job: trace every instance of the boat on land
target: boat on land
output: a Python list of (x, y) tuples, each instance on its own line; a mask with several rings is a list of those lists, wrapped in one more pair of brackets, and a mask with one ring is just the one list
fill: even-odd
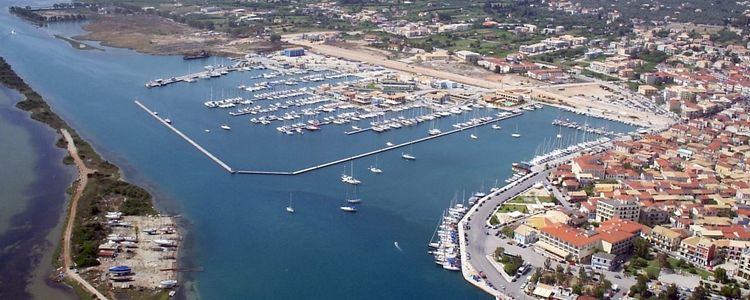
[(159, 286), (160, 288), (167, 289), (171, 288), (176, 287), (178, 283), (177, 280), (169, 279), (171, 280), (164, 280), (160, 281)]

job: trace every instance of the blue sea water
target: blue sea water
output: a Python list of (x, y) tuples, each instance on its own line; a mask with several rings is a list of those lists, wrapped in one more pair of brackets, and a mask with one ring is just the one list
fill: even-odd
[[(354, 161), (356, 176), (363, 181), (359, 189), (363, 202), (357, 214), (346, 214), (338, 210), (349, 188), (340, 182), (340, 175), (348, 163), (292, 177), (230, 175), (132, 103), (136, 99), (174, 120), (174, 125), (237, 169), (293, 170), (381, 147), (388, 141), (397, 143), (425, 135), (430, 124), (379, 134), (369, 132), (347, 137), (343, 133), (349, 126), (325, 127), (322, 131), (298, 136), (281, 135), (271, 126), (250, 125), (249, 116), (229, 119), (221, 110), (208, 110), (201, 105), (213, 93), (214, 97), (241, 95), (235, 87), (247, 81), (251, 73), (234, 73), (226, 77), (153, 89), (144, 88), (145, 81), (193, 72), (214, 60), (185, 62), (181, 58), (144, 55), (128, 50), (103, 47), (105, 51), (84, 51), (71, 48), (67, 42), (52, 37), (54, 33), (71, 36), (81, 32), (78, 24), (57, 24), (38, 29), (13, 17), (4, 8), (0, 15), (0, 54), (49, 102), (52, 107), (105, 157), (120, 166), (128, 179), (146, 187), (156, 195), (158, 205), (166, 211), (183, 215), (189, 230), (183, 253), (186, 267), (204, 267), (204, 272), (190, 273), (196, 295), (206, 299), (342, 299), (450, 299), (489, 298), (484, 293), (465, 282), (459, 274), (440, 269), (426, 252), (426, 246), (441, 214), (456, 194), (472, 193), (483, 187), (487, 189), (511, 175), (510, 163), (530, 159), (542, 143), (559, 132), (549, 121), (558, 117), (582, 120), (579, 116), (548, 107), (499, 123), (504, 129), (497, 131), (487, 126), (476, 129), (479, 140), (470, 140), (468, 131), (425, 142), (407, 149), (419, 159), (411, 163), (401, 159), (399, 150), (378, 155), (378, 165), (385, 173), (376, 176), (365, 169), (374, 162), (374, 156)], [(614, 130), (631, 130), (629, 126), (597, 120), (588, 120), (596, 126), (606, 126)], [(296, 214), (290, 215), (284, 210), (292, 192)], [(217, 127), (227, 121), (234, 128), (226, 133)], [(517, 126), (523, 137), (516, 140), (509, 135)], [(440, 128), (450, 129), (450, 120), (441, 120)], [(574, 131), (562, 129), (563, 136), (575, 135)], [(2, 35), (13, 28), (19, 35)]]

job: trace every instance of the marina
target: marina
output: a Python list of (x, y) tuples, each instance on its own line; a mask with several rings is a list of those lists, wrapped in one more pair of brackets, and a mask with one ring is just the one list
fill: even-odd
[(517, 113), (510, 113), (504, 114), (500, 117), (492, 118), (471, 123), (459, 128), (433, 135), (429, 135), (425, 137), (394, 145), (359, 154), (301, 169), (294, 171), (278, 171), (256, 170), (235, 170), (220, 159), (191, 139), (171, 124), (137, 100), (134, 103), (137, 105), (161, 123), (166, 126), (194, 147), (228, 172), (236, 174), (261, 175), (297, 175), (362, 158), (427, 141), (449, 135), (464, 131), (468, 129), (493, 123), (520, 115)]
[[(370, 119), (342, 124), (329, 123), (313, 134), (287, 136), (274, 130), (285, 121), (264, 128), (248, 120), (259, 114), (234, 117), (228, 114), (236, 109), (292, 100), (259, 100), (238, 85), (255, 85), (248, 79), (266, 70), (236, 71), (208, 80), (145, 89), (143, 83), (162, 74), (180, 74), (189, 65), (203, 62), (175, 57), (141, 55), (131, 51), (107, 48), (107, 52), (88, 54), (42, 36), (10, 43), (0, 51), (10, 61), (48, 70), (44, 75), (21, 68), (20, 73), (52, 99), (50, 105), (78, 127), (111, 161), (126, 166), (124, 175), (147, 183), (158, 192), (159, 204), (178, 211), (192, 224), (188, 234), (193, 242), (183, 250), (189, 261), (205, 266), (206, 271), (193, 273), (187, 278), (169, 278), (173, 271), (192, 270), (189, 266), (164, 267), (151, 283), (154, 287), (180, 285), (179, 294), (199, 293), (202, 298), (282, 297), (291, 299), (303, 297), (311, 290), (319, 291), (320, 298), (394, 299), (406, 292), (417, 292), (425, 298), (480, 299), (486, 295), (457, 279), (455, 272), (436, 272), (434, 264), (425, 263), (424, 240), (432, 233), (445, 204), (440, 200), (460, 186), (479, 187), (485, 179), (507, 176), (509, 163), (529, 159), (538, 143), (558, 131), (548, 123), (557, 113), (550, 109), (529, 111), (497, 124), (502, 130), (483, 126), (456, 128), (451, 125), (494, 114), (481, 115), (485, 108), (442, 118), (441, 123), (429, 121), (376, 134), (371, 130), (347, 136), (350, 127), (371, 128)], [(272, 176), (227, 176), (233, 169), (291, 170), (383, 149), (382, 145), (398, 146), (427, 136), (431, 128), (454, 133), (430, 140), (429, 147), (412, 144), (398, 152), (385, 151), (370, 160), (355, 162), (356, 177), (364, 183), (358, 188), (365, 196), (354, 215), (340, 209), (345, 203), (340, 179), (341, 168), (323, 168), (294, 177)], [(254, 104), (238, 104), (233, 108), (205, 108), (210, 88), (222, 95), (219, 100), (238, 96)], [(336, 67), (332, 60), (310, 56), (308, 68)], [(222, 233), (254, 227), (275, 229), (230, 237)], [(34, 29), (1, 16), (2, 24), (13, 24), (22, 36)], [(75, 24), (56, 24), (44, 30), (76, 33)], [(363, 274), (371, 286), (363, 286), (350, 278)], [(361, 255), (383, 258), (378, 265), (360, 259)], [(342, 64), (341, 73), (359, 74), (357, 69)], [(522, 139), (512, 139), (510, 135), (518, 123)], [(151, 116), (171, 130), (156, 130)], [(303, 87), (279, 83), (276, 89), (297, 89)], [(135, 270), (134, 281), (139, 273), (135, 264), (117, 263)], [(200, 152), (185, 151), (183, 139)], [(363, 169), (370, 165), (385, 172), (381, 174)], [(412, 118), (407, 111), (385, 113)], [(298, 246), (319, 250), (300, 254)], [(400, 268), (410, 270), (393, 277), (393, 270)], [(413, 178), (408, 186), (398, 185), (406, 177)], [(381, 103), (366, 106), (392, 110)], [(216, 163), (201, 163), (204, 154)], [(405, 162), (404, 154), (416, 158), (414, 162)], [(336, 265), (316, 263), (336, 259)], [(240, 257), (263, 257), (259, 260), (244, 260)], [(279, 268), (294, 268), (295, 272), (282, 272)], [(132, 106), (134, 97), (144, 106)], [(240, 247), (236, 245), (265, 245), (261, 247)], [(107, 62), (107, 73), (98, 67)], [(327, 83), (338, 79), (334, 78), (314, 82)], [(30, 61), (29, 56), (49, 59)], [(65, 59), (52, 59), (51, 52)], [(450, 100), (446, 107), (460, 104)], [(219, 125), (226, 125), (230, 130), (220, 130)], [(358, 255), (341, 255), (343, 250)], [(288, 206), (296, 211), (292, 214), (284, 208)], [(296, 121), (306, 122), (304, 114)], [(254, 163), (249, 167), (241, 163), (246, 161)], [(278, 77), (256, 81), (275, 81)], [(480, 137), (472, 141), (469, 133)], [(109, 59), (114, 52), (119, 59)], [(69, 68), (71, 63), (82, 68)], [(294, 200), (288, 198), (293, 190)]]

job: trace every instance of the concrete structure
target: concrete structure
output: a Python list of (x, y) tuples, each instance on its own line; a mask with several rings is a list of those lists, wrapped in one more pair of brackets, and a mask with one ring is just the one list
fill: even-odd
[(603, 252), (599, 252), (592, 255), (591, 265), (592, 269), (613, 271), (617, 267), (616, 255)]
[(680, 243), (685, 236), (681, 233), (665, 227), (661, 226), (655, 226), (647, 236), (647, 238), (651, 244), (651, 245), (660, 250), (665, 251), (672, 251), (676, 250), (680, 247)]
[(527, 225), (523, 224), (519, 226), (514, 230), (514, 240), (518, 243), (524, 245), (534, 244), (537, 240), (537, 230)]
[(287, 48), (283, 50), (283, 54), (284, 56), (293, 57), (297, 57), (302, 56), (306, 53), (305, 52), (304, 48), (298, 47), (296, 48)]
[(692, 236), (681, 241), (679, 252), (681, 257), (690, 262), (706, 267), (712, 266), (715, 256), (716, 248), (712, 239), (697, 236)]
[(640, 214), (640, 206), (635, 200), (623, 200), (605, 199), (597, 202), (596, 221), (601, 222), (613, 219), (618, 219), (634, 221), (638, 221)]

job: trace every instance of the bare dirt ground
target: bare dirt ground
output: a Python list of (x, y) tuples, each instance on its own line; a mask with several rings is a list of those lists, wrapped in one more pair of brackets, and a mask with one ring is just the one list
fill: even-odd
[[(173, 219), (169, 217), (151, 216), (125, 216), (122, 221), (132, 224), (130, 227), (113, 227), (113, 233), (124, 237), (132, 237), (137, 239), (137, 245), (127, 249), (116, 257), (111, 259), (102, 259), (102, 264), (97, 267), (100, 271), (100, 282), (107, 282), (107, 271), (110, 267), (123, 265), (131, 267), (133, 271), (132, 281), (118, 282), (109, 281), (111, 285), (118, 288), (134, 286), (150, 289), (158, 288), (160, 282), (169, 279), (175, 279), (175, 273), (171, 271), (160, 271), (164, 269), (172, 269), (177, 267), (177, 247), (160, 247), (153, 240), (172, 240), (179, 241), (180, 237), (176, 231)], [(158, 234), (150, 235), (141, 231), (146, 229), (152, 229), (159, 230)], [(165, 233), (159, 229), (169, 230), (170, 234)]]
[(186, 25), (177, 23), (165, 18), (147, 15), (118, 15), (116, 16), (101, 16), (83, 27), (90, 33), (74, 38), (78, 39), (102, 41), (104, 45), (115, 47), (135, 49), (140, 52), (152, 54), (183, 54), (207, 50), (218, 51), (222, 45), (227, 43), (228, 39), (221, 35), (209, 35), (191, 28)]

